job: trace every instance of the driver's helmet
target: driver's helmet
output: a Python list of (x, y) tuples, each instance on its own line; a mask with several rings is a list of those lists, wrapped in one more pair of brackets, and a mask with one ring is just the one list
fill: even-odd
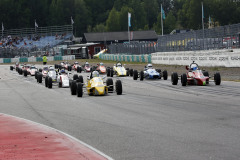
[(73, 63), (76, 64), (78, 64), (78, 62)]
[(62, 74), (66, 73), (64, 69), (59, 72)]
[(92, 74), (93, 79), (95, 77), (99, 77), (99, 72), (97, 71), (93, 71)]
[(152, 69), (153, 68), (152, 64), (148, 64), (147, 67), (148, 69)]
[(198, 69), (198, 68), (196, 64), (192, 64), (191, 66), (191, 70), (193, 70), (194, 71)]
[(89, 65), (88, 61), (87, 63), (86, 61), (85, 65)]
[(54, 70), (54, 68), (55, 67), (51, 66), (50, 65), (49, 70)]
[(123, 65), (121, 63), (117, 63), (117, 67), (121, 67)]

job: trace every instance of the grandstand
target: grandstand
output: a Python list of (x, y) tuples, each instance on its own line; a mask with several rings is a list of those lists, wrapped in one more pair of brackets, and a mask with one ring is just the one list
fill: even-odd
[(32, 51), (42, 50), (42, 51), (51, 49), (57, 45), (61, 44), (67, 39), (73, 38), (72, 37), (72, 25), (67, 25), (63, 26), (55, 26), (34, 28), (28, 28), (20, 29), (6, 30), (3, 32), (3, 36), (0, 40), (0, 57), (6, 57), (6, 55), (8, 55), (7, 57), (13, 57), (17, 55), (19, 56), (19, 52), (26, 50), (29, 52)]

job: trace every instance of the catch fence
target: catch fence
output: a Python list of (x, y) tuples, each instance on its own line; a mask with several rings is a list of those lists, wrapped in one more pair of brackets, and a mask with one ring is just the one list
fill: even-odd
[(150, 54), (156, 52), (162, 52), (183, 51), (187, 51), (206, 50), (223, 49), (227, 49), (240, 48), (240, 44), (239, 40), (240, 34), (240, 24), (232, 24), (234, 25), (229, 25), (216, 27), (208, 29), (200, 30), (192, 30), (188, 32), (182, 33), (165, 35), (161, 36), (159, 34), (158, 38), (157, 43), (151, 42), (134, 42), (119, 44), (112, 44), (108, 46), (110, 53), (115, 54), (134, 54), (138, 55), (145, 54)]

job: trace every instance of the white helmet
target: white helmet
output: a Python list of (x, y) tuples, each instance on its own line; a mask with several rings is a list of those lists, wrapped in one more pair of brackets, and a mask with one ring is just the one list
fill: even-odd
[(93, 79), (95, 77), (99, 77), (99, 72), (97, 71), (93, 71), (92, 74)]
[(148, 64), (147, 67), (148, 69), (152, 69), (153, 68), (152, 64)]

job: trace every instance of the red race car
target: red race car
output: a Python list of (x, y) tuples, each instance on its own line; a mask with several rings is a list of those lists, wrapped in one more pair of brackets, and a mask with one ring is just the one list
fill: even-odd
[(105, 74), (106, 72), (106, 68), (102, 62), (101, 63), (97, 65), (96, 70), (97, 71), (101, 74)]
[[(210, 80), (211, 77), (210, 77), (208, 72), (207, 71), (203, 71), (199, 68), (198, 64), (193, 61), (194, 62), (189, 65), (190, 66), (186, 66), (187, 73), (182, 74), (180, 78), (181, 78), (181, 82), (182, 86), (191, 85), (197, 85), (204, 86), (209, 84)], [(177, 85), (178, 84), (178, 80), (179, 78), (177, 73), (175, 72), (173, 72), (171, 76), (171, 80), (173, 85)], [(218, 72), (214, 74), (214, 81), (216, 85), (220, 85), (221, 83), (221, 77), (219, 72)]]
[(76, 63), (75, 61), (72, 67), (72, 69), (78, 72), (79, 73), (81, 73), (82, 69), (81, 65), (76, 61)]
[(86, 72), (91, 72), (92, 70), (92, 68), (91, 68), (89, 63), (87, 61), (83, 66), (83, 70)]

